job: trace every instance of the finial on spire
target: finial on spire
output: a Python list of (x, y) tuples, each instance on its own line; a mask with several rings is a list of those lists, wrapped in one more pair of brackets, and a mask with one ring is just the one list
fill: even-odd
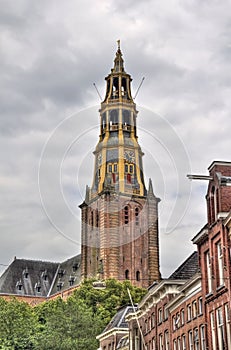
[(114, 62), (114, 67), (113, 71), (116, 72), (120, 72), (124, 71), (122, 55), (122, 53), (120, 49), (120, 40), (117, 40), (118, 50), (117, 48), (116, 56)]

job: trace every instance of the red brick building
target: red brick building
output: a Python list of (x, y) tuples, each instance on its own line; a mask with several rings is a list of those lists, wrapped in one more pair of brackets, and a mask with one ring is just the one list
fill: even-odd
[(192, 240), (197, 246), (197, 251), (190, 256), (169, 278), (153, 284), (148, 290), (148, 292), (138, 306), (137, 311), (131, 313), (127, 316), (129, 345), (127, 349), (134, 350), (231, 350), (231, 327), (230, 323), (231, 317), (231, 245), (230, 241), (231, 237), (231, 162), (221, 162), (215, 161), (209, 166), (209, 176), (190, 176), (191, 178), (209, 181), (206, 199), (207, 204), (208, 222)]
[(203, 310), (201, 304), (201, 285), (200, 274), (198, 271), (198, 254), (194, 252), (169, 278), (155, 284), (149, 288), (148, 292), (139, 305), (137, 313), (134, 313), (127, 316), (127, 320), (129, 324), (129, 328), (130, 350), (146, 349), (150, 350), (157, 349), (163, 349), (167, 350), (174, 349), (184, 349), (182, 346), (185, 344), (185, 349), (189, 348), (188, 334), (197, 334), (204, 320), (203, 315)]
[(231, 191), (231, 163), (225, 162), (213, 162), (209, 168), (209, 183), (206, 197), (207, 203), (208, 223), (202, 229), (193, 239), (193, 243), (197, 244), (201, 269), (202, 279), (202, 289), (205, 311), (205, 322), (207, 326), (208, 342), (209, 349), (216, 349), (221, 350), (226, 349), (231, 350), (230, 313), (231, 300), (230, 295), (231, 290), (230, 281), (231, 274), (230, 251), (230, 229)]

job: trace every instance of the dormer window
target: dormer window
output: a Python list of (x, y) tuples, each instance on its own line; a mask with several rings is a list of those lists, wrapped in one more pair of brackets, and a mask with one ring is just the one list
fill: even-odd
[(64, 283), (63, 282), (59, 280), (57, 284), (57, 290), (60, 291), (61, 291), (62, 288)]
[(26, 280), (27, 279), (29, 275), (27, 267), (23, 272), (23, 276)]
[(42, 272), (41, 276), (44, 281), (47, 281), (48, 279), (48, 275), (46, 270)]
[(72, 267), (73, 272), (76, 272), (80, 265), (79, 262), (75, 262)]
[(16, 287), (19, 292), (20, 291), (24, 288), (23, 287), (21, 280), (19, 280), (18, 282), (17, 280)]
[(62, 278), (64, 276), (65, 272), (65, 270), (63, 269), (59, 269), (58, 276), (60, 278)]
[(72, 286), (74, 285), (75, 277), (74, 276), (70, 276), (69, 281), (69, 285)]
[(40, 282), (37, 282), (35, 285), (35, 289), (37, 293), (41, 293), (41, 286)]

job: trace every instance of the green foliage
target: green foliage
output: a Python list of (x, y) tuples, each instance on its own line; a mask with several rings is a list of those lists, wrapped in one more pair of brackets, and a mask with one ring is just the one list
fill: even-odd
[(17, 299), (13, 299), (9, 302), (7, 302), (3, 299), (0, 299), (0, 349), (8, 350), (15, 349), (19, 350), (24, 349), (33, 349), (34, 336), (36, 324), (36, 319), (33, 312), (31, 308), (27, 303), (18, 301)]
[(93, 287), (93, 280), (87, 280), (65, 301), (59, 298), (42, 303), (33, 308), (26, 303), (13, 299), (8, 302), (0, 297), (0, 349), (9, 350), (24, 350), (22, 349), (33, 350), (84, 350), (82, 349), (95, 350), (98, 346), (98, 342), (95, 337), (102, 332), (104, 328), (116, 312), (119, 307), (130, 303), (130, 301), (127, 289), (129, 288), (134, 303), (139, 302), (146, 292), (145, 290), (138, 288), (132, 286), (129, 281), (121, 283), (113, 279), (106, 281), (106, 289), (98, 289)]

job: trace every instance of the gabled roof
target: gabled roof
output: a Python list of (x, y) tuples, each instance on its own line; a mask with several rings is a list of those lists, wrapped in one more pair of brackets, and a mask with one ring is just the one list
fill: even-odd
[(58, 292), (66, 290), (79, 284), (81, 279), (81, 255), (77, 255), (59, 264), (57, 272), (54, 278), (50, 293), (48, 294), (51, 295), (55, 294)]
[(46, 296), (50, 289), (55, 274), (59, 263), (40, 261), (33, 260), (19, 259), (15, 258), (13, 262), (8, 267), (0, 278), (0, 293), (13, 294), (17, 295), (40, 296)]
[(199, 266), (198, 253), (195, 251), (170, 275), (168, 279), (172, 280), (175, 279), (175, 280), (180, 279), (186, 280), (191, 278), (192, 276), (198, 272), (199, 272)]
[(20, 259), (15, 258), (13, 261), (5, 271), (0, 278), (0, 295), (4, 294), (26, 296), (37, 296), (46, 297), (63, 291), (80, 283), (81, 273), (80, 263), (81, 261), (81, 255), (77, 255), (61, 263), (34, 260)]
[(134, 310), (132, 306), (124, 306), (120, 308), (116, 314), (111, 320), (104, 330), (103, 333), (108, 332), (108, 331), (113, 329), (114, 328), (122, 328), (120, 329), (128, 328), (128, 325), (126, 321), (125, 320), (126, 316), (130, 313), (135, 311)]

